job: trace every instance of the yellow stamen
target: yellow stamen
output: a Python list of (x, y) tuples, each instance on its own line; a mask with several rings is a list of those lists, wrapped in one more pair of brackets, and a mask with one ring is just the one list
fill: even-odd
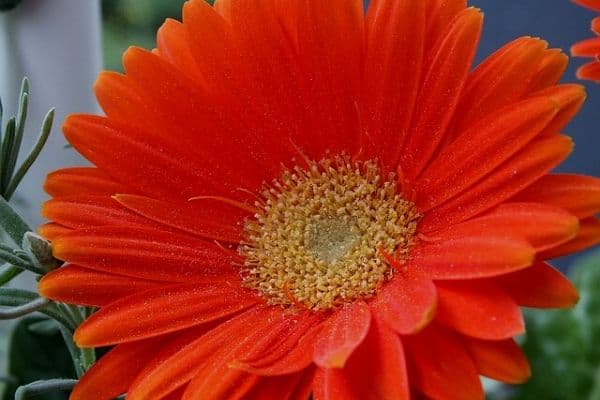
[(325, 160), (318, 163), (311, 162), (308, 170), (298, 168), (283, 173), (280, 181), (275, 182), (262, 193), (263, 201), (256, 204), (260, 209), (254, 219), (246, 222), (247, 244), (241, 245), (239, 251), (246, 258), (242, 272), (245, 286), (255, 289), (272, 304), (303, 306), (310, 309), (328, 309), (358, 298), (370, 298), (381, 285), (392, 277), (395, 267), (390, 264), (389, 255), (393, 254), (394, 260), (402, 264), (415, 240), (415, 233), (419, 215), (413, 203), (405, 200), (397, 191), (393, 176), (383, 182), (375, 161), (353, 162), (344, 156), (332, 160)]

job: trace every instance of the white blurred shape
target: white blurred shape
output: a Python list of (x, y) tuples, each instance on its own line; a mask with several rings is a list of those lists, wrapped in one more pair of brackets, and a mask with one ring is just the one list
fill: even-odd
[(36, 227), (42, 220), (39, 214), (39, 206), (47, 197), (41, 188), (48, 172), (65, 166), (84, 165), (85, 161), (80, 158), (72, 148), (65, 148), (66, 143), (60, 128), (65, 116), (70, 113), (97, 112), (97, 107), (92, 90), (93, 83), (102, 66), (100, 5), (98, 0), (24, 0), (12, 11), (0, 13), (0, 95), (3, 101), (5, 120), (16, 113), (19, 89), (22, 77), (27, 75), (30, 86), (30, 105), (21, 154), (27, 153), (37, 137), (44, 116), (50, 108), (55, 107), (57, 111), (53, 128), (49, 141), (41, 155), (21, 184), (13, 199), (31, 226)]

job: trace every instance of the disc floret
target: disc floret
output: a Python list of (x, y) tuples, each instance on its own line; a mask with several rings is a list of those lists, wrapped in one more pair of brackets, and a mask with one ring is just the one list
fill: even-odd
[(252, 220), (246, 222), (247, 244), (240, 246), (240, 252), (245, 258), (243, 277), (245, 286), (255, 289), (272, 304), (294, 305), (312, 309), (328, 309), (355, 299), (372, 297), (379, 287), (393, 276), (394, 270), (384, 255), (393, 255), (400, 263), (405, 260), (413, 243), (419, 215), (413, 203), (403, 199), (392, 176), (383, 181), (376, 161), (353, 162), (344, 156), (333, 159), (309, 163), (309, 169), (297, 168), (283, 172), (281, 178), (263, 191), (262, 201), (257, 204), (260, 210)]

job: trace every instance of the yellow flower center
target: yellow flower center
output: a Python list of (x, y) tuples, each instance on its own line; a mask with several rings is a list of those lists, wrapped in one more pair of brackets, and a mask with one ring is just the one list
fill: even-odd
[(334, 160), (325, 160), (318, 163), (312, 162), (307, 170), (297, 167), (292, 171), (285, 171), (279, 180), (262, 192), (263, 201), (258, 204), (260, 211), (254, 219), (246, 222), (247, 243), (239, 247), (240, 252), (246, 259), (242, 273), (245, 286), (256, 290), (272, 304), (294, 305), (312, 309), (328, 309), (355, 299), (372, 297), (379, 287), (393, 276), (394, 270), (387, 260), (389, 255), (400, 262), (405, 260), (413, 243), (419, 215), (414, 204), (406, 200), (398, 193), (392, 176), (383, 182), (376, 162), (351, 162), (347, 157), (339, 157)]

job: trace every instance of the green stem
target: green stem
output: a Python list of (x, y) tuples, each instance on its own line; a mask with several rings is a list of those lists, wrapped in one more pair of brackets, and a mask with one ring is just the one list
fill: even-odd
[(81, 362), (82, 368), (84, 372), (88, 370), (96, 361), (96, 357), (95, 350), (92, 348), (80, 348), (81, 356)]
[(0, 310), (0, 320), (4, 320), (17, 318), (37, 311), (49, 304), (49, 300), (41, 297), (28, 303), (24, 304), (20, 306), (9, 308), (11, 309)]
[(63, 326), (59, 325), (60, 332), (66, 345), (73, 362), (77, 376), (77, 377), (81, 377), (84, 372), (80, 359), (80, 349), (76, 345), (73, 340), (72, 336), (72, 332), (67, 329)]
[(8, 246), (0, 243), (0, 260), (10, 264), (18, 268), (25, 269), (40, 275), (44, 275), (44, 271), (39, 268), (34, 266), (31, 262), (29, 262), (15, 253), (15, 250)]
[(73, 305), (67, 305), (71, 312), (77, 322), (77, 325), (80, 325), (86, 318), (82, 312), (82, 310), (80, 307)]
[(72, 311), (69, 307), (69, 306), (63, 303), (56, 303), (57, 308), (61, 314), (65, 319), (69, 321), (69, 327), (72, 327), (73, 331), (80, 323), (75, 315), (73, 315)]

